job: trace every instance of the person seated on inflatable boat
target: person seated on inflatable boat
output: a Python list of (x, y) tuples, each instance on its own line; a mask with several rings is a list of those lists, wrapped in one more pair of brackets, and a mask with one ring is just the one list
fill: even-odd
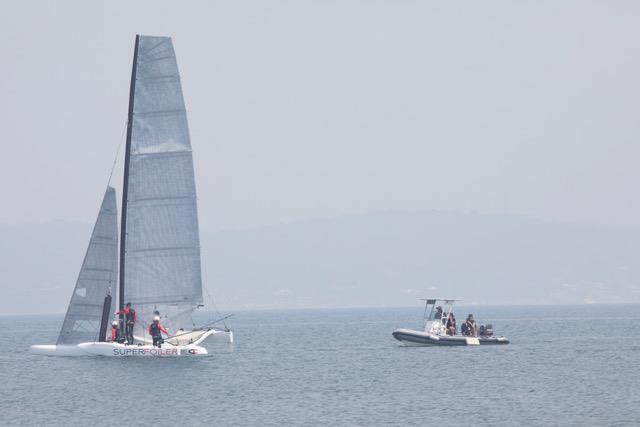
[(456, 324), (456, 320), (454, 315), (453, 312), (450, 312), (446, 324), (447, 335), (452, 335), (450, 336), (456, 335), (456, 331), (457, 329)]
[(478, 336), (477, 325), (474, 319), (473, 314), (469, 314), (465, 322), (468, 331), (468, 335), (473, 336)]
[(148, 329), (149, 334), (152, 336), (153, 346), (160, 348), (164, 341), (162, 337), (162, 332), (168, 335), (168, 331), (160, 323), (160, 316), (155, 316), (151, 324)]
[(443, 315), (443, 310), (441, 306), (437, 306), (436, 309), (436, 311), (434, 315), (434, 319), (442, 319)]
[(470, 334), (470, 332), (467, 324), (466, 322), (461, 325), (461, 334), (465, 336), (469, 336)]

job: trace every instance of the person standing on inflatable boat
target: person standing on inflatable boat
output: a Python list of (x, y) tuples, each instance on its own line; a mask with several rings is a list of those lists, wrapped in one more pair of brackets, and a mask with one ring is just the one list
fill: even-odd
[(126, 340), (128, 344), (134, 344), (133, 332), (136, 320), (137, 320), (136, 315), (136, 311), (131, 307), (131, 303), (128, 301), (124, 309), (116, 312), (116, 315), (125, 315), (125, 332)]
[(167, 329), (163, 327), (160, 323), (160, 316), (155, 316), (151, 324), (148, 329), (149, 334), (152, 336), (153, 342), (153, 346), (160, 348), (164, 341), (162, 337), (162, 332), (168, 335)]

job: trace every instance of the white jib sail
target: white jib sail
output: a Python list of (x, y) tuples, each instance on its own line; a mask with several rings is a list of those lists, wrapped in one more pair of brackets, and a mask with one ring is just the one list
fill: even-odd
[(116, 198), (115, 191), (112, 187), (108, 187), (104, 196), (98, 217), (95, 224), (85, 256), (56, 345), (73, 345), (83, 342), (96, 341), (99, 333), (104, 301), (107, 292), (111, 289), (115, 290), (118, 274), (118, 231)]

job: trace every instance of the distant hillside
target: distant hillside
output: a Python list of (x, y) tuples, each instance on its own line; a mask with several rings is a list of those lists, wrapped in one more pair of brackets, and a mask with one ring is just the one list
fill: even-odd
[[(222, 309), (381, 306), (408, 306), (417, 304), (416, 298), (430, 295), (460, 297), (471, 303), (489, 304), (590, 303), (640, 302), (640, 232), (554, 223), (510, 215), (489, 215), (436, 212), (407, 213), (391, 212), (323, 219), (245, 230), (202, 233), (203, 275), (205, 287)], [(0, 284), (0, 313), (64, 312), (90, 234), (90, 225), (64, 222), (25, 226), (1, 226), (0, 256), (3, 275)]]

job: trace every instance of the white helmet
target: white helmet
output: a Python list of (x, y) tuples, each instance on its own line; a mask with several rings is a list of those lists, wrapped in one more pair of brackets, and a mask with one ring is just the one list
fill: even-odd
[(117, 327), (119, 323), (117, 323), (119, 322), (115, 320), (112, 322), (112, 326)]
[(153, 321), (156, 322), (156, 321), (159, 322), (160, 320), (160, 316), (154, 316)]

